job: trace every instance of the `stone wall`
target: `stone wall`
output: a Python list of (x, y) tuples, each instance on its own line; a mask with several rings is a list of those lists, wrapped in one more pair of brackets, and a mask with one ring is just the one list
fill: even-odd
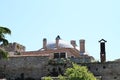
[[(92, 72), (97, 78), (101, 78), (101, 80), (120, 80), (120, 62), (111, 62), (101, 63), (98, 62), (94, 63), (83, 63), (79, 64), (81, 63), (78, 64), (82, 66), (87, 66), (88, 70)], [(71, 67), (71, 65), (69, 64), (65, 65), (56, 65), (58, 66), (54, 65), (49, 66), (49, 71), (52, 71), (54, 69), (58, 70), (58, 74), (60, 72), (59, 69), (60, 67), (61, 71), (63, 71), (64, 72), (67, 67)]]
[(107, 62), (105, 63), (91, 63), (83, 64), (79, 64), (82, 65), (87, 66), (90, 71), (96, 76), (101, 76), (102, 78), (102, 80), (120, 80), (120, 62)]
[[(64, 72), (66, 68), (72, 66), (68, 64), (66, 65), (61, 64), (63, 65), (58, 64), (60, 65), (52, 65), (48, 64), (49, 60), (49, 57), (45, 56), (47, 57), (41, 56), (17, 56), (15, 57), (11, 57), (7, 60), (0, 60), (0, 76), (4, 76), (9, 80), (14, 80), (18, 78), (34, 78), (36, 80), (40, 80), (40, 78), (47, 75), (51, 72), (55, 70), (54, 69), (59, 71), (59, 73)], [(96, 76), (101, 76), (102, 78), (102, 80), (120, 80), (120, 62), (111, 62), (101, 63), (97, 62), (95, 63), (88, 63), (80, 64), (79, 62), (79, 65), (87, 66), (90, 71)]]
[(25, 46), (22, 45), (18, 43), (14, 42), (15, 43), (10, 43), (6, 46), (2, 45), (0, 45), (0, 47), (6, 51), (11, 52), (24, 52), (25, 50)]
[(49, 59), (48, 58), (48, 57), (33, 56), (25, 57), (27, 56), (24, 56), (20, 57), (12, 57), (7, 60), (0, 60), (0, 65), (1, 63), (0, 68), (0, 74), (4, 75), (8, 80), (14, 80), (18, 78), (33, 78), (37, 80), (38, 80), (42, 77), (46, 75), (45, 66), (49, 63), (47, 63)]

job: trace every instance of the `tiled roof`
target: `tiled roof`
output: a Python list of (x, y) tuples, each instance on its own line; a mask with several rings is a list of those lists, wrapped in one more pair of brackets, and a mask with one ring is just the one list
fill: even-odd
[(68, 52), (69, 51), (70, 52), (77, 57), (81, 56), (79, 55), (79, 51), (75, 49), (71, 48), (59, 48), (61, 49), (50, 50), (36, 51), (34, 51), (22, 52), (21, 55), (26, 56), (50, 56), (51, 53), (60, 52)]
[(45, 53), (41, 51), (29, 51), (27, 52), (22, 52), (21, 55), (26, 56), (49, 56), (49, 54), (47, 53)]

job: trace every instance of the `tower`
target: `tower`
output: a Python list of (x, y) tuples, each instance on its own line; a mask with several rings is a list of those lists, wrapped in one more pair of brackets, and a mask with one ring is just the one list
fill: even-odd
[(103, 39), (102, 39), (99, 41), (100, 45), (100, 58), (102, 63), (105, 62), (106, 62), (106, 55), (105, 48), (105, 44), (107, 41)]

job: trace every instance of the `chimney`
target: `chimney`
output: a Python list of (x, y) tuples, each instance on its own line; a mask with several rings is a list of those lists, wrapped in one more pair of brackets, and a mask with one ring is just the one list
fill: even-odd
[(80, 41), (80, 55), (83, 55), (85, 52), (85, 41), (86, 40), (82, 39)]
[(56, 48), (59, 48), (59, 41), (60, 37), (59, 34), (56, 38)]
[(75, 49), (76, 45), (76, 41), (75, 40), (71, 40), (71, 44)]
[(106, 62), (106, 55), (105, 48), (105, 44), (107, 41), (103, 39), (102, 39), (99, 41), (100, 45), (100, 58), (102, 63), (105, 62)]
[(43, 49), (47, 50), (45, 49), (47, 49), (46, 44), (47, 46), (47, 39), (45, 37), (43, 40)]

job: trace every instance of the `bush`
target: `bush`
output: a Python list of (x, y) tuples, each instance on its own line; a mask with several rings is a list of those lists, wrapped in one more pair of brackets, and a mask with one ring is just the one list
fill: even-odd
[[(78, 65), (76, 64), (71, 64), (74, 66), (71, 68), (67, 68), (64, 74), (64, 76), (59, 75), (56, 79), (59, 80), (96, 80), (96, 79), (93, 74), (89, 71), (88, 71), (87, 67)], [(54, 80), (50, 77), (45, 77), (41, 80)]]
[(59, 80), (66, 80), (66, 78), (64, 76), (60, 75), (58, 77)]
[(42, 80), (53, 80), (50, 76), (48, 77), (43, 77)]
[(96, 80), (96, 79), (92, 73), (88, 71), (88, 69), (84, 66), (80, 66), (76, 64), (75, 65), (74, 63), (72, 68), (67, 68), (65, 74), (65, 76), (69, 78), (69, 80)]

